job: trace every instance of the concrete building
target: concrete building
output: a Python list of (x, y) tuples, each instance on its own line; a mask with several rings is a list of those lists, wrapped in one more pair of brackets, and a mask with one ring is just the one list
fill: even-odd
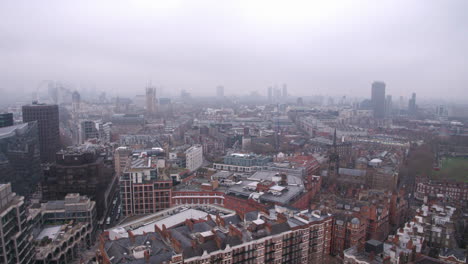
[(41, 208), (42, 220), (44, 224), (53, 224), (59, 222), (65, 222), (72, 221), (82, 223), (88, 223), (88, 227), (91, 231), (86, 239), (87, 239), (89, 246), (93, 240), (94, 242), (95, 234), (97, 230), (97, 213), (96, 202), (91, 200), (87, 196), (82, 196), (77, 193), (70, 193), (66, 195), (64, 200), (49, 201), (45, 203), (41, 204)]
[(72, 94), (72, 110), (74, 114), (76, 114), (80, 112), (81, 106), (81, 97), (78, 91), (74, 91)]
[(29, 122), (27, 123), (0, 128), (0, 182), (10, 182), (13, 190), (20, 195), (27, 196), (34, 192), (42, 176), (40, 149), (37, 122)]
[(169, 208), (171, 203), (172, 179), (162, 174), (158, 173), (157, 165), (158, 159), (157, 157), (147, 156), (146, 152), (143, 152), (138, 155), (132, 156), (132, 160), (130, 161), (123, 174), (119, 179), (123, 214), (127, 216), (154, 213)]
[(48, 264), (66, 264), (73, 263), (74, 259), (79, 259), (82, 249), (89, 245), (89, 240), (87, 241), (92, 231), (88, 223), (79, 222), (77, 223), (72, 223), (49, 225), (43, 227), (34, 241), (36, 245), (35, 250), (35, 263)]
[(147, 114), (152, 115), (156, 113), (157, 109), (156, 88), (154, 87), (148, 86), (146, 89), (146, 110)]
[(194, 145), (185, 151), (186, 157), (186, 166), (188, 170), (192, 172), (195, 171), (202, 166), (203, 162), (203, 149), (201, 145)]
[(409, 99), (408, 108), (408, 114), (411, 115), (415, 115), (417, 112), (416, 97), (416, 93), (413, 93), (411, 99)]
[(80, 144), (82, 144), (88, 140), (91, 139), (99, 139), (100, 137), (99, 129), (99, 125), (95, 122), (91, 120), (84, 120), (80, 122), (80, 135), (79, 140)]
[(9, 183), (5, 184), (0, 184), (0, 247), (0, 263), (5, 264), (26, 264), (33, 263), (34, 250), (31, 241), (32, 238), (29, 229), (24, 200), (24, 197), (16, 195), (11, 189), (11, 185)]
[(384, 118), (385, 116), (385, 88), (386, 86), (384, 82), (383, 82), (376, 81), (372, 83), (371, 101), (374, 113), (374, 117), (377, 118)]
[(114, 152), (114, 166), (115, 174), (119, 177), (122, 175), (127, 165), (127, 160), (131, 159), (132, 149), (129, 147), (125, 147), (121, 146), (123, 147), (118, 147)]
[(38, 130), (40, 147), (40, 153), (42, 162), (46, 163), (50, 162), (54, 162), (56, 157), (56, 153), (60, 147), (59, 117), (59, 112), (58, 105), (51, 105), (41, 104), (34, 102), (30, 105), (23, 105), (22, 110), (23, 122), (28, 122), (37, 121)]
[(86, 195), (97, 203), (97, 210), (100, 218), (105, 213), (107, 206), (112, 198), (117, 184), (117, 180), (114, 175), (114, 167), (105, 150), (98, 146), (89, 145), (85, 147), (73, 147), (57, 152), (57, 163), (48, 166), (44, 168), (44, 177), (42, 183), (42, 192), (44, 200), (62, 200), (70, 193), (79, 193), (82, 195)]

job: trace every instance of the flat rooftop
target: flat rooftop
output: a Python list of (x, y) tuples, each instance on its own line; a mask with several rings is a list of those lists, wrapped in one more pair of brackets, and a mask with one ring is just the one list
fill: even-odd
[(167, 229), (184, 223), (186, 219), (206, 219), (209, 214), (214, 218), (217, 212), (221, 215), (235, 214), (233, 213), (235, 212), (221, 207), (210, 205), (206, 205), (205, 208), (199, 207), (191, 208), (184, 206), (175, 207), (144, 217), (138, 219), (134, 221), (109, 229), (109, 236), (111, 240), (128, 237), (128, 231), (132, 231), (133, 235), (141, 235), (146, 233), (155, 232), (155, 225), (162, 229), (164, 225)]
[(274, 182), (278, 180), (278, 173), (274, 171), (259, 171), (254, 174), (248, 178), (240, 181), (233, 185), (229, 187), (227, 193), (246, 197), (250, 197), (252, 195), (259, 197), (260, 201), (276, 203), (287, 204), (294, 199), (302, 194), (304, 190), (304, 186), (303, 181), (301, 177), (296, 175), (287, 174), (287, 185), (281, 186), (282, 187), (286, 187), (280, 191), (275, 191), (275, 189), (279, 190), (280, 189), (273, 186), (272, 192), (265, 192), (261, 195), (254, 190), (253, 190), (258, 183), (267, 181)]

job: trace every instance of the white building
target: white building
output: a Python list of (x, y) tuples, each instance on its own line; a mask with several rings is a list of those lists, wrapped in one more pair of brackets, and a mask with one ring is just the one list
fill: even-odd
[(186, 150), (185, 155), (186, 153), (186, 168), (190, 170), (192, 172), (196, 170), (202, 166), (203, 162), (203, 149), (201, 145), (195, 145)]

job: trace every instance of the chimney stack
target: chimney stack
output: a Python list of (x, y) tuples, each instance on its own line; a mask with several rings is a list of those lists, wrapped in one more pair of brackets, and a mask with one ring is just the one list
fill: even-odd
[(145, 250), (144, 253), (145, 263), (150, 263), (150, 257), (149, 250)]

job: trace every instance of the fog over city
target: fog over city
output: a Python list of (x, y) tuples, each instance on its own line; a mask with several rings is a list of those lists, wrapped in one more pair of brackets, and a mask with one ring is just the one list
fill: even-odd
[(224, 85), (226, 95), (245, 94), (256, 91), (265, 97), (268, 86), (287, 83), (290, 95), (307, 96), (316, 94), (370, 97), (369, 90), (372, 80), (386, 81), (388, 94), (409, 97), (413, 91), (423, 98), (442, 98), (462, 100), (468, 95), (468, 0), (396, 1), (221, 1), (217, 0), (189, 1), (26, 1), (16, 0), (0, 2), (0, 91), (16, 100), (35, 91), (43, 80), (52, 80), (65, 83), (78, 90), (100, 90), (112, 95), (131, 96), (143, 90), (148, 81), (163, 87), (167, 96), (176, 96), (183, 88), (195, 96), (213, 95), (216, 85)]
[(468, 0), (77, 0), (0, 0), (0, 264), (250, 264), (254, 263), (367, 264), (467, 264), (468, 249)]

